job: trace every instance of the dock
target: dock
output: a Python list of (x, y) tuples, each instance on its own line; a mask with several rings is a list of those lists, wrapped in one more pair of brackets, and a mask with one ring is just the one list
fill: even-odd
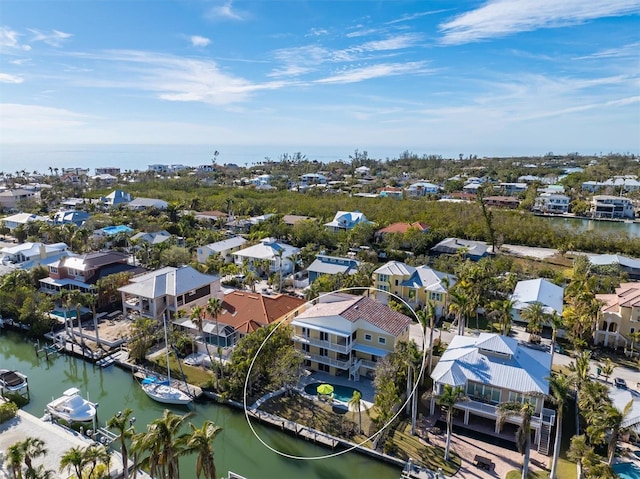
[(341, 444), (341, 441), (332, 436), (322, 432), (283, 418), (255, 409), (250, 409), (246, 411), (250, 416), (255, 418), (262, 422), (291, 433), (306, 440), (314, 442), (328, 447), (334, 449)]

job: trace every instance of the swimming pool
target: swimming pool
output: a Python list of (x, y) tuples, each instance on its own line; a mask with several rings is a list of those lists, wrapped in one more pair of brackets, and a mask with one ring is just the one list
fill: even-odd
[(61, 310), (53, 310), (49, 313), (62, 319), (66, 318), (68, 319), (72, 318), (76, 318), (77, 314), (75, 310), (66, 311), (66, 317), (65, 315), (65, 311)]
[[(333, 397), (337, 400), (344, 403), (348, 403), (353, 396), (354, 391), (361, 392), (356, 389), (351, 387), (343, 386), (332, 384), (334, 388)], [(320, 384), (324, 384), (326, 383), (315, 382), (307, 385), (304, 389), (307, 394), (312, 395), (317, 395), (317, 388)]]
[(640, 467), (634, 463), (630, 462), (626, 462), (624, 463), (615, 464), (611, 467), (619, 477), (623, 479), (640, 479)]

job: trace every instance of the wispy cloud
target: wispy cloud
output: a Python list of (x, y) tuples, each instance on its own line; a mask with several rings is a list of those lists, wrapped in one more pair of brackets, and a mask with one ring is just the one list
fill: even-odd
[(12, 119), (2, 127), (12, 130), (19, 130), (36, 125), (41, 128), (45, 127), (50, 128), (78, 126), (83, 124), (89, 117), (64, 109), (32, 105), (5, 103), (0, 105), (3, 112), (3, 117)]
[(27, 51), (31, 50), (31, 46), (26, 44), (20, 43), (19, 38), (21, 35), (17, 32), (9, 28), (5, 27), (0, 27), (0, 51), (8, 51), (12, 50), (23, 51)]
[(346, 70), (337, 74), (317, 80), (313, 83), (329, 84), (327, 83), (353, 83), (378, 78), (408, 74), (424, 73), (428, 71), (425, 67), (427, 62), (411, 62), (407, 63), (392, 63), (380, 64)]
[(226, 1), (210, 8), (206, 15), (207, 18), (212, 19), (219, 19), (239, 21), (245, 20), (247, 15), (245, 13), (241, 12), (233, 7), (233, 2), (230, 0)]
[(0, 73), (0, 83), (18, 84), (23, 83), (24, 79), (22, 77), (15, 75), (4, 73)]
[(398, 23), (411, 21), (422, 17), (450, 11), (452, 9), (440, 9), (438, 10), (428, 11), (411, 14), (406, 14), (396, 19), (386, 22), (387, 25), (390, 25)]
[(181, 57), (145, 51), (127, 50), (114, 50), (93, 54), (76, 54), (81, 57), (98, 61), (103, 67), (120, 73), (109, 77), (99, 71), (83, 76), (74, 76), (72, 81), (80, 86), (102, 88), (122, 88), (152, 92), (160, 99), (171, 101), (189, 101), (223, 105), (246, 101), (253, 92), (283, 88), (285, 83), (278, 81), (255, 83), (240, 77), (236, 77), (223, 72), (214, 61)]
[(640, 50), (640, 42), (635, 42), (616, 48), (608, 49), (599, 51), (585, 56), (577, 57), (574, 59), (597, 59), (610, 58), (637, 57)]
[(324, 36), (329, 34), (329, 30), (322, 28), (317, 28), (313, 27), (309, 31), (305, 36), (309, 37), (313, 37)]
[(266, 76), (273, 77), (293, 77), (303, 75), (314, 71), (314, 68), (293, 65), (289, 65), (289, 66), (279, 69), (274, 70)]
[(31, 42), (42, 42), (50, 46), (56, 47), (60, 47), (64, 42), (73, 36), (72, 34), (63, 32), (57, 30), (53, 30), (50, 32), (43, 32), (39, 30), (33, 29), (28, 29), (32, 34)]
[(553, 0), (538, 0), (534, 2), (527, 0), (489, 0), (484, 6), (458, 16), (451, 20), (440, 25), (440, 29), (443, 34), (442, 43), (454, 45), (484, 40), (542, 28), (553, 28), (577, 24), (598, 18), (631, 14), (640, 12), (640, 2), (636, 0), (565, 0), (561, 1)]
[(199, 48), (202, 48), (207, 46), (211, 44), (211, 40), (208, 38), (201, 36), (195, 35), (188, 37), (191, 42), (192, 46)]

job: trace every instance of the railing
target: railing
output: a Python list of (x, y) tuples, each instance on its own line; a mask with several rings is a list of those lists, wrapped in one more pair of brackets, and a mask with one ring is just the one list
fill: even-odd
[(310, 360), (336, 367), (340, 369), (348, 369), (350, 365), (350, 361), (340, 361), (336, 359), (326, 356), (322, 356), (313, 354), (305, 353), (304, 358)]
[(369, 369), (375, 369), (378, 363), (373, 361), (361, 359), (361, 366), (362, 366)]
[(298, 335), (294, 335), (293, 338), (294, 341), (298, 342), (328, 349), (347, 354), (352, 350), (352, 344), (344, 345), (328, 341), (321, 340)]
[[(479, 412), (494, 417), (498, 417), (498, 406), (474, 400), (458, 402), (455, 407), (459, 409), (467, 409), (471, 411)], [(538, 427), (542, 424), (547, 424), (554, 425), (555, 423), (556, 412), (554, 410), (543, 408), (541, 414), (535, 415), (531, 418), (531, 424)], [(520, 424), (522, 420), (518, 415), (508, 417), (508, 422)]]

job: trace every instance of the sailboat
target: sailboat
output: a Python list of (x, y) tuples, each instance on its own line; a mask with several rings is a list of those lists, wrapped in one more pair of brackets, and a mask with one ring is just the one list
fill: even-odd
[(144, 392), (152, 399), (158, 402), (167, 404), (186, 405), (192, 402), (192, 396), (171, 385), (171, 380), (169, 358), (169, 354), (166, 319), (166, 313), (163, 313), (163, 320), (165, 340), (167, 371), (167, 380), (161, 380), (153, 376), (146, 376), (141, 382), (141, 386)]

